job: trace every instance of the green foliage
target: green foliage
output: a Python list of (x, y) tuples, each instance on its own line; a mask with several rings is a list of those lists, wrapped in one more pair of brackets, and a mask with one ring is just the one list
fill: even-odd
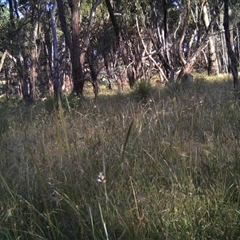
[(4, 41), (6, 41), (7, 36), (8, 38), (7, 34), (9, 30), (8, 27), (9, 29), (9, 12), (5, 7), (1, 6), (1, 3), (0, 5), (0, 41), (1, 47), (4, 43)]
[(48, 110), (44, 108), (44, 103), (26, 108), (21, 104), (18, 108), (10, 106), (4, 110), (9, 127), (1, 134), (0, 143), (1, 154), (0, 159), (0, 239), (159, 239), (238, 239), (240, 234), (239, 193), (240, 174), (239, 155), (239, 104), (234, 101), (230, 91), (232, 83), (225, 81), (207, 81), (199, 80), (194, 83), (191, 89), (179, 88), (177, 93), (172, 93), (170, 88), (154, 90), (151, 94), (151, 100), (142, 105), (136, 102), (132, 95), (100, 96), (96, 102), (90, 99), (78, 99), (78, 105), (72, 99), (64, 100), (58, 109), (51, 107), (53, 102), (46, 103)]

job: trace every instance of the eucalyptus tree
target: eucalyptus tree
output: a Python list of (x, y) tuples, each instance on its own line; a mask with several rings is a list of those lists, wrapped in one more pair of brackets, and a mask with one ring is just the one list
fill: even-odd
[[(30, 56), (29, 58), (30, 47), (33, 44), (27, 44), (30, 36), (30, 22), (29, 18), (30, 14), (27, 13), (25, 6), (25, 1), (21, 1), (17, 2), (12, 0), (8, 0), (9, 12), (9, 27), (7, 30), (7, 34), (4, 45), (8, 52), (8, 56), (11, 61), (11, 65), (15, 66), (17, 70), (19, 83), (21, 87), (21, 92), (25, 101), (31, 100), (30, 99), (34, 100), (35, 96), (35, 84), (30, 88), (29, 74)], [(21, 9), (18, 8), (18, 3), (23, 5)], [(7, 75), (13, 74), (10, 71)], [(5, 65), (5, 69), (9, 68)], [(27, 45), (29, 47), (27, 50)], [(12, 79), (14, 77), (9, 77)], [(22, 16), (20, 19), (20, 15)]]
[[(195, 1), (187, 0), (186, 3), (185, 14), (184, 18), (182, 22), (181, 33), (179, 39), (178, 51), (181, 62), (182, 67), (178, 77), (179, 80), (184, 79), (192, 70), (201, 55), (201, 54), (206, 47), (209, 46), (209, 55), (208, 59), (209, 65), (209, 73), (213, 71), (213, 66), (215, 67), (217, 72), (216, 60), (215, 55), (214, 43), (213, 39), (211, 35), (212, 33), (213, 25), (215, 22), (218, 15), (218, 11), (212, 11), (211, 16), (211, 21), (209, 18), (210, 14), (209, 12), (210, 8), (207, 8), (206, 3), (210, 4), (210, 1)], [(184, 44), (186, 44), (186, 49), (184, 49)]]
[[(46, 0), (37, 2), (33, 0), (8, 0), (9, 6), (9, 29), (7, 33), (8, 44), (2, 42), (2, 53), (7, 50), (1, 61), (6, 55), (12, 63), (16, 67), (24, 98), (34, 102), (41, 85), (45, 87), (52, 81), (54, 91), (56, 96), (61, 95), (62, 75), (65, 63), (71, 72), (74, 92), (80, 96), (83, 92), (86, 67), (89, 71), (95, 94), (98, 95), (98, 74), (104, 65), (109, 76), (116, 79), (125, 74), (132, 88), (137, 79), (142, 78), (150, 79), (153, 74), (158, 73), (163, 81), (176, 81), (176, 71), (180, 72), (177, 78), (180, 81), (190, 74), (196, 63), (205, 55), (206, 59), (203, 68), (208, 69), (209, 74), (217, 74), (219, 66), (221, 71), (229, 58), (223, 54), (226, 39), (221, 37), (223, 33), (221, 15), (223, 4), (218, 0), (211, 1), (207, 0), (160, 0), (116, 1), (104, 0)], [(233, 25), (229, 29), (231, 47), (236, 57), (239, 42), (238, 31), (239, 21), (232, 16), (229, 22)], [(237, 1), (231, 0), (231, 8), (237, 16)], [(123, 69), (121, 74), (116, 74), (116, 68), (121, 65)], [(16, 36), (22, 40), (16, 42)], [(71, 61), (66, 64), (68, 57)]]
[(70, 51), (72, 70), (73, 87), (75, 92), (78, 96), (82, 95), (84, 86), (84, 76), (83, 69), (82, 65), (80, 61), (80, 30), (79, 23), (80, 25), (79, 13), (79, 9), (81, 2), (80, 0), (72, 0), (68, 1), (69, 6), (71, 11), (71, 32), (69, 26), (67, 23), (66, 12), (66, 7), (63, 2), (62, 0), (57, 0), (57, 3), (61, 27), (64, 33), (66, 45), (67, 45)]
[[(211, 21), (211, 12), (215, 11), (214, 10), (213, 8), (211, 11), (210, 6), (210, 5), (207, 1), (205, 2), (204, 3), (202, 9), (202, 14), (204, 25), (207, 31), (210, 31), (210, 33), (208, 45), (208, 75), (217, 75), (219, 72), (217, 57), (216, 53), (215, 40), (216, 39), (215, 35), (213, 31), (213, 25), (209, 26)], [(208, 29), (209, 27), (210, 26), (210, 28), (211, 29)]]
[[(144, 16), (143, 9), (145, 10), (144, 3), (146, 7), (145, 1), (131, 1), (133, 2), (126, 1), (110, 2), (109, 0), (105, 0), (105, 2), (110, 18), (113, 28), (115, 35), (115, 46), (114, 48), (115, 54), (124, 67), (129, 84), (132, 88), (137, 78), (141, 77), (143, 74), (143, 64), (142, 57), (146, 52), (143, 47), (139, 33), (142, 33), (142, 25), (144, 21)], [(150, 13), (145, 11), (146, 16)], [(144, 42), (144, 47), (148, 43)], [(108, 66), (106, 62), (105, 60), (105, 65)]]
[(9, 22), (9, 27), (7, 30), (7, 34), (4, 45), (8, 51), (7, 56), (12, 63), (13, 67), (13, 73), (17, 72), (17, 82), (20, 86), (22, 95), (24, 100), (32, 102), (36, 100), (37, 96), (36, 84), (38, 84), (39, 75), (41, 66), (41, 62), (39, 60), (43, 44), (43, 38), (42, 23), (45, 16), (44, 8), (47, 1), (42, 1), (38, 3), (34, 1), (17, 0), (8, 0)]
[(229, 20), (230, 16), (229, 11), (229, 0), (224, 0), (224, 26), (225, 32), (226, 44), (230, 61), (229, 67), (233, 76), (233, 81), (234, 85), (235, 93), (238, 99), (240, 98), (239, 85), (238, 74), (237, 63), (237, 59), (234, 51), (233, 40), (234, 39), (231, 39), (229, 24)]
[(35, 9), (35, 7), (32, 8), (32, 14), (37, 16), (35, 19), (35, 16), (32, 20), (32, 22), (30, 30), (30, 37), (32, 41), (30, 43), (31, 46), (30, 51), (30, 62), (29, 71), (30, 95), (30, 101), (35, 101), (36, 99), (36, 83), (38, 75), (38, 60), (40, 52), (40, 47), (37, 42), (38, 40), (39, 42), (41, 28), (40, 21), (40, 16), (38, 11), (37, 10), (38, 5)]
[(214, 29), (216, 18), (219, 13), (216, 2), (194, 0), (174, 1), (170, 0), (154, 1), (145, 0), (129, 2), (124, 0), (112, 3), (108, 0), (105, 1), (116, 36), (116, 41), (119, 48), (120, 56), (126, 68), (127, 76), (132, 87), (136, 79), (142, 76), (146, 76), (144, 66), (153, 67), (159, 72), (160, 76), (163, 81), (173, 81), (175, 72), (180, 69), (179, 79), (190, 73), (203, 52), (208, 46), (208, 53), (207, 62), (209, 62), (209, 73), (214, 74), (218, 73), (218, 68), (216, 56)]
[[(88, 61), (92, 77), (91, 81), (93, 85), (95, 95), (99, 94), (98, 93), (98, 88), (97, 73), (92, 65), (92, 61), (90, 53), (89, 48), (91, 44), (92, 28), (94, 23), (94, 19), (96, 12), (97, 7), (101, 4), (102, 0), (97, 0), (92, 3), (90, 14), (87, 18), (87, 22), (85, 26), (80, 19), (82, 19), (83, 1), (77, 0), (69, 0), (68, 3), (71, 13), (70, 26), (68, 23), (68, 18), (67, 13), (69, 9), (67, 7), (62, 0), (57, 0), (58, 9), (61, 26), (63, 32), (65, 37), (65, 41), (70, 51), (72, 70), (72, 74), (74, 90), (77, 95), (82, 95), (84, 86), (85, 77), (84, 70), (84, 65)], [(87, 2), (84, 2), (85, 6), (91, 6), (91, 4)]]
[[(97, 79), (98, 72), (97, 71), (95, 63), (94, 65), (95, 60), (97, 57), (97, 53), (94, 52), (97, 50), (94, 50), (92, 44), (90, 44), (92, 33), (92, 29), (94, 21), (94, 18), (96, 14), (97, 7), (101, 4), (103, 0), (96, 0), (93, 4), (91, 9), (89, 18), (88, 19), (87, 29), (84, 37), (83, 42), (82, 49), (80, 57), (81, 63), (82, 65), (86, 61), (88, 62), (91, 76), (91, 81), (93, 86), (93, 90), (96, 98), (97, 94), (98, 96), (99, 88), (99, 82)], [(88, 54), (87, 58), (86, 59), (87, 52)]]
[(56, 21), (56, 16), (57, 5), (56, 0), (54, 0), (51, 4), (50, 2), (51, 20), (52, 39), (52, 47), (53, 51), (52, 58), (52, 69), (53, 71), (52, 76), (52, 80), (54, 89), (54, 93), (57, 100), (61, 97), (61, 83), (59, 73), (59, 63), (58, 44), (57, 30)]
[[(224, 11), (224, 8), (220, 8), (222, 9), (219, 9), (220, 13), (218, 18), (217, 21), (217, 29), (215, 29), (215, 34), (217, 41), (217, 56), (218, 60), (219, 68), (221, 72), (228, 72), (232, 69), (230, 69), (231, 61), (229, 57), (228, 52), (225, 33), (226, 33), (224, 25), (224, 18), (226, 15)], [(229, 40), (232, 47), (233, 52), (237, 59), (238, 61), (239, 59), (239, 23), (240, 25), (239, 19), (240, 15), (239, 10), (240, 4), (238, 1), (232, 0), (228, 2), (228, 18), (229, 32)], [(237, 65), (239, 64), (237, 60)]]
[(45, 23), (50, 21), (50, 17), (46, 7), (49, 2), (48, 0), (40, 1), (37, 3), (33, 0), (31, 1), (27, 1), (23, 7), (24, 10), (22, 10), (24, 18), (26, 18), (29, 23), (22, 29), (22, 33), (27, 40), (23, 48), (27, 71), (27, 75), (28, 77), (27, 82), (29, 85), (28, 93), (29, 92), (29, 101), (35, 101), (37, 97), (40, 93), (40, 88), (45, 88), (45, 85), (50, 83), (44, 79), (46, 75), (42, 69), (45, 69), (45, 64), (46, 64), (44, 52), (45, 46)]
[(3, 65), (8, 53), (7, 45), (7, 41), (6, 40), (8, 36), (8, 32), (9, 16), (9, 12), (4, 4), (0, 4), (0, 50), (2, 54), (1, 55), (0, 68), (0, 72), (2, 71)]
[[(234, 15), (234, 20), (233, 18), (234, 24), (234, 30), (235, 34), (234, 39), (235, 53), (237, 57), (238, 61), (240, 60), (240, 10), (239, 12), (240, 6), (240, 2), (235, 0), (233, 0), (231, 5), (232, 9), (232, 18)], [(238, 67), (239, 65), (239, 63), (238, 62)]]

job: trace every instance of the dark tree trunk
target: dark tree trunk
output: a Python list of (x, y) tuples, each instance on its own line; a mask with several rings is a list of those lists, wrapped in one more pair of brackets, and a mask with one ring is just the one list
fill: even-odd
[(18, 76), (20, 84), (21, 91), (20, 94), (26, 102), (29, 101), (30, 93), (29, 78), (27, 70), (26, 57), (22, 54), (22, 50), (20, 48), (19, 53), (16, 59), (16, 63)]
[(109, 69), (109, 61), (108, 57), (106, 53), (103, 53), (104, 65), (105, 66), (108, 78), (108, 87), (111, 91), (112, 89), (112, 83), (110, 77), (111, 79), (111, 75)]
[(233, 76), (233, 80), (235, 92), (237, 98), (240, 98), (239, 93), (239, 85), (238, 76), (237, 63), (237, 59), (235, 54), (233, 50), (233, 46), (231, 43), (231, 38), (229, 26), (229, 0), (224, 0), (224, 23), (223, 23), (225, 31), (225, 35), (226, 43), (228, 54), (230, 61), (229, 65), (231, 72)]
[(120, 32), (119, 27), (116, 20), (112, 6), (109, 0), (105, 0), (105, 2), (107, 6), (108, 11), (110, 16), (111, 22), (112, 22), (115, 33), (117, 40), (118, 44), (119, 43), (120, 37)]
[(72, 40), (70, 32), (67, 25), (65, 13), (63, 2), (62, 0), (57, 0), (58, 11), (59, 13), (59, 18), (62, 30), (64, 34), (65, 40), (65, 42), (67, 46), (70, 50), (71, 53), (72, 49)]
[(75, 93), (79, 96), (80, 94), (81, 96), (83, 92), (84, 82), (84, 76), (82, 66), (80, 62), (80, 52), (79, 47), (80, 49), (79, 42), (80, 37), (79, 28), (79, 8), (78, 8), (80, 1), (78, 0), (69, 1), (69, 5), (71, 9), (71, 20), (72, 34), (70, 34), (70, 32), (67, 26), (63, 2), (62, 0), (57, 0), (58, 7), (61, 26), (62, 29), (64, 33), (65, 39), (66, 44), (70, 50), (71, 59), (72, 67), (73, 89)]
[(73, 84), (73, 88), (77, 95), (82, 95), (83, 91), (84, 83), (84, 77), (81, 63), (80, 62), (80, 45), (79, 41), (80, 37), (79, 20), (79, 8), (78, 8), (80, 1), (78, 0), (73, 0), (71, 4), (70, 5), (72, 17), (71, 19), (72, 33), (72, 66)]
[(92, 51), (90, 49), (89, 52), (88, 63), (89, 65), (91, 77), (91, 81), (93, 88), (93, 90), (96, 98), (98, 96), (99, 88), (99, 83), (97, 79), (97, 75), (98, 75), (96, 68), (94, 65), (94, 58), (93, 54), (94, 55)]

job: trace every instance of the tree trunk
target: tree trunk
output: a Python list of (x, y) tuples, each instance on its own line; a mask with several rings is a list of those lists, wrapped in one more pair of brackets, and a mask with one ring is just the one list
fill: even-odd
[(236, 45), (236, 54), (238, 62), (238, 66), (239, 66), (240, 54), (239, 56), (240, 51), (239, 53), (240, 49), (240, 36), (239, 31), (240, 23), (238, 23), (237, 26), (237, 31), (236, 42), (237, 40)]
[(174, 80), (172, 74), (171, 74), (173, 71), (171, 64), (172, 66), (170, 55), (170, 44), (168, 35), (168, 12), (167, 1), (165, 0), (163, 0), (163, 16), (164, 14), (163, 21), (163, 28), (164, 32), (163, 41), (163, 52), (164, 64), (163, 64), (166, 74), (166, 78), (167, 76), (168, 81), (172, 82)]
[(30, 68), (30, 74), (29, 78), (30, 82), (30, 94), (29, 98), (30, 102), (34, 102), (36, 99), (36, 82), (38, 74), (37, 71), (38, 51), (38, 47), (36, 41), (38, 37), (39, 23), (37, 22), (35, 22), (33, 28), (32, 35), (33, 43), (32, 41), (33, 46), (31, 50), (31, 54), (30, 59), (31, 59)]
[(83, 91), (84, 83), (84, 76), (82, 66), (80, 62), (80, 52), (79, 47), (80, 49), (79, 42), (80, 37), (79, 20), (79, 8), (80, 0), (75, 0), (69, 1), (69, 5), (71, 9), (71, 26), (72, 34), (70, 34), (70, 32), (67, 26), (63, 2), (62, 0), (57, 0), (57, 3), (59, 12), (59, 16), (62, 30), (63, 30), (66, 44), (70, 50), (72, 69), (73, 87), (73, 91), (78, 95), (76, 96), (82, 95)]
[(178, 76), (177, 80), (183, 83), (186, 76), (190, 74), (193, 68), (193, 67), (195, 64), (202, 51), (207, 47), (208, 41), (206, 42), (202, 42), (202, 43), (195, 52), (187, 61), (182, 68)]
[(53, 42), (52, 40), (53, 52), (52, 61), (53, 65), (52, 69), (53, 69), (52, 79), (54, 90), (54, 94), (57, 101), (61, 96), (61, 84), (59, 76), (59, 65), (58, 46), (58, 42), (56, 30), (56, 21), (55, 16), (57, 7), (56, 2), (57, 1), (54, 1), (52, 10), (51, 11), (51, 24), (52, 34)]
[(83, 91), (84, 83), (84, 77), (81, 63), (80, 62), (80, 45), (79, 41), (80, 37), (79, 20), (79, 8), (80, 0), (73, 0), (71, 4), (70, 5), (72, 17), (71, 19), (72, 35), (72, 68), (73, 82), (73, 86), (75, 93), (76, 91), (77, 96), (82, 95)]
[(89, 48), (89, 55), (87, 60), (88, 60), (91, 76), (92, 86), (93, 84), (93, 89), (95, 96), (96, 97), (97, 97), (99, 90), (99, 85), (97, 79), (98, 74), (96, 69), (94, 65), (94, 58), (97, 58), (97, 56), (94, 56), (94, 54), (92, 50), (90, 45), (91, 31), (92, 26), (94, 18), (96, 11), (97, 8), (102, 1), (103, 0), (96, 0), (91, 9), (87, 30), (82, 48), (82, 50), (80, 56), (80, 61), (82, 65), (84, 64), (86, 60), (86, 55)]
[(220, 15), (220, 20), (219, 27), (220, 31), (221, 45), (219, 48), (219, 49), (221, 52), (221, 60), (222, 66), (221, 71), (226, 72), (228, 72), (228, 65), (229, 65), (227, 49), (226, 40), (224, 32), (224, 13), (221, 12)]
[(95, 56), (94, 55), (94, 51), (90, 48), (88, 52), (88, 61), (90, 72), (91, 78), (91, 82), (93, 87), (93, 91), (95, 95), (95, 97), (97, 97), (99, 92), (99, 83), (97, 79), (97, 75), (98, 75), (95, 64), (93, 63), (96, 62)]
[(110, 17), (115, 33), (117, 39), (117, 43), (119, 44), (120, 36), (120, 32), (119, 27), (116, 20), (112, 6), (109, 0), (105, 0)]
[(187, 59), (186, 61), (183, 50), (183, 45), (187, 30), (190, 13), (191, 7), (191, 1), (189, 0), (187, 0), (187, 6), (186, 13), (185, 17), (183, 21), (183, 28), (179, 43), (178, 50), (180, 60), (184, 66), (187, 62)]
[[(187, 9), (185, 18), (183, 24), (183, 28), (182, 35), (181, 35), (178, 48), (179, 54), (180, 59), (183, 65), (183, 66), (178, 76), (177, 80), (183, 83), (185, 78), (186, 80), (186, 75), (190, 74), (191, 71), (197, 60), (197, 59), (203, 50), (209, 45), (210, 33), (210, 29), (212, 29), (212, 26), (214, 21), (209, 22), (205, 21), (206, 23), (206, 30), (201, 42), (198, 43), (195, 50), (192, 55), (188, 54), (187, 53), (187, 58), (185, 58), (183, 50), (183, 44), (186, 36), (187, 28), (191, 6), (191, 1), (189, 0), (187, 2)], [(215, 20), (216, 18), (217, 14), (214, 18)], [(215, 59), (212, 60), (216, 61)], [(204, 7), (203, 4), (202, 7)], [(207, 16), (202, 16), (205, 17)]]
[(230, 31), (229, 26), (229, 0), (224, 0), (224, 24), (226, 44), (229, 58), (230, 59), (230, 63), (229, 66), (233, 76), (233, 80), (235, 92), (237, 98), (240, 98), (239, 91), (238, 71), (237, 66), (237, 59), (235, 54), (233, 50), (233, 45), (231, 39)]
[[(213, 36), (209, 36), (208, 49), (208, 55), (209, 53), (208, 60), (208, 75), (217, 75), (219, 72), (217, 60), (215, 48), (215, 43), (214, 34)], [(203, 20), (205, 27), (206, 31), (209, 28), (210, 22), (207, 8), (206, 3), (203, 7)], [(210, 31), (213, 32), (211, 27)]]
[(28, 101), (30, 96), (30, 87), (29, 78), (27, 70), (26, 57), (21, 53), (21, 49), (20, 52), (18, 56), (17, 57), (17, 68), (18, 76), (20, 79), (21, 88), (22, 94), (24, 101)]

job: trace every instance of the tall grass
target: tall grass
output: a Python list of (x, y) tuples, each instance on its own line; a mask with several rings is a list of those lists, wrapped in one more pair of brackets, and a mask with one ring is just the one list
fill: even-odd
[(239, 142), (240, 138), (239, 103), (234, 100), (231, 81), (227, 80), (207, 81), (199, 78), (190, 88), (180, 86), (161, 88), (150, 88), (148, 84), (149, 93), (142, 89), (135, 89), (137, 95), (144, 93), (144, 102), (133, 94), (120, 93), (110, 96), (100, 96), (96, 101), (91, 99), (74, 99), (64, 100), (57, 111), (50, 101), (31, 107), (17, 106), (0, 109), (2, 125), (0, 129), (0, 239), (157, 239), (240, 239), (240, 210), (239, 206), (240, 166)]

